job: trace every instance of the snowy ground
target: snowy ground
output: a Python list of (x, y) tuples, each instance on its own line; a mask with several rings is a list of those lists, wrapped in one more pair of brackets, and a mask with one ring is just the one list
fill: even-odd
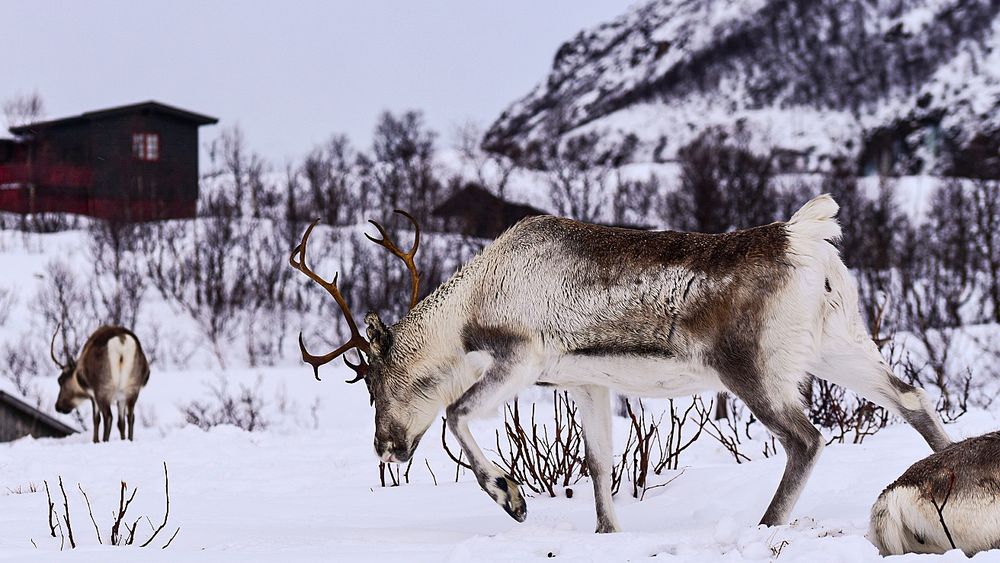
[[(83, 547), (58, 555), (72, 561), (134, 561), (136, 548), (98, 546), (77, 483), (87, 491), (106, 540), (121, 479), (138, 488), (134, 514), (159, 522), (163, 508), (162, 461), (170, 468), (171, 524), (182, 529), (169, 549), (144, 551), (142, 560), (185, 561), (354, 561), (404, 557), (409, 561), (518, 561), (553, 558), (571, 561), (625, 561), (657, 556), (657, 560), (710, 561), (768, 560), (780, 548), (781, 561), (870, 561), (879, 557), (864, 537), (869, 507), (882, 488), (928, 451), (916, 433), (904, 426), (893, 427), (858, 445), (828, 446), (794, 513), (797, 524), (766, 530), (755, 526), (777, 484), (783, 461), (775, 458), (737, 465), (706, 438), (697, 454), (684, 460), (685, 470), (657, 476), (653, 485), (677, 477), (670, 485), (650, 490), (640, 503), (623, 492), (616, 498), (625, 533), (607, 536), (593, 535), (594, 518), (590, 483), (577, 483), (573, 498), (537, 496), (529, 500), (529, 520), (516, 524), (485, 495), (468, 473), (454, 483), (454, 465), (446, 460), (437, 442), (439, 427), (433, 426), (417, 453), (409, 485), (380, 489), (371, 443), (371, 415), (363, 390), (343, 385), (332, 375), (323, 383), (312, 382), (304, 369), (262, 370), (261, 375), (269, 382), (281, 381), (299, 400), (316, 395), (323, 399), (318, 429), (288, 428), (252, 434), (224, 426), (205, 432), (190, 426), (168, 430), (163, 437), (148, 428), (139, 428), (137, 441), (92, 445), (84, 435), (64, 440), (23, 440), (0, 447), (0, 561), (49, 561), (55, 559), (60, 541), (48, 537), (45, 490), (27, 491), (61, 475), (66, 482), (76, 538)], [(142, 399), (167, 410), (189, 374), (156, 373)], [(979, 411), (948, 427), (955, 438), (997, 428), (995, 417)], [(496, 420), (481, 422), (480, 435), (488, 436)], [(425, 457), (439, 480), (436, 487), (424, 461)], [(988, 553), (977, 559), (1000, 560), (1000, 553)], [(149, 525), (141, 522), (139, 535), (148, 535)], [(946, 560), (963, 558), (954, 552)]]
[[(528, 521), (518, 525), (491, 501), (465, 471), (455, 483), (455, 467), (439, 446), (440, 425), (434, 424), (417, 452), (409, 485), (381, 489), (372, 448), (372, 413), (363, 385), (345, 386), (346, 369), (326, 369), (323, 382), (314, 382), (308, 368), (289, 358), (280, 367), (219, 369), (206, 360), (187, 368), (156, 367), (140, 399), (136, 441), (91, 445), (88, 432), (65, 439), (24, 439), (0, 446), (0, 561), (241, 561), (366, 561), (397, 557), (410, 561), (518, 561), (533, 560), (596, 561), (655, 560), (680, 561), (873, 561), (880, 558), (865, 537), (869, 508), (882, 488), (929, 451), (914, 430), (900, 424), (858, 444), (827, 447), (793, 514), (796, 524), (768, 529), (755, 527), (775, 488), (783, 466), (783, 456), (739, 464), (706, 435), (681, 459), (682, 470), (653, 477), (652, 486), (674, 479), (666, 486), (650, 489), (641, 502), (631, 498), (625, 485), (616, 499), (624, 534), (595, 536), (592, 491), (586, 480), (573, 485), (574, 497), (529, 497)], [(233, 388), (259, 385), (270, 424), (265, 431), (249, 433), (227, 425), (206, 431), (185, 424), (178, 407), (201, 397), (222, 378)], [(128, 514), (158, 523), (163, 513), (163, 461), (170, 470), (170, 523), (151, 548), (99, 546), (78, 483), (87, 493), (106, 543), (122, 480), (139, 490)], [(10, 286), (20, 287), (21, 298), (2, 336), (12, 338), (18, 325), (30, 323), (31, 284), (50, 256), (71, 253), (80, 243), (79, 232), (47, 236), (27, 253), (13, 240), (5, 241), (0, 256)], [(63, 503), (56, 484), (59, 475), (64, 479), (78, 549), (60, 552), (60, 541), (49, 537), (44, 480), (49, 482), (57, 508)], [(993, 414), (976, 410), (947, 428), (954, 438), (976, 435), (1000, 426)], [(474, 429), (489, 451), (498, 419), (480, 421)], [(47, 402), (56, 395), (53, 369), (36, 381)], [(965, 557), (954, 551), (942, 557), (904, 557), (897, 560), (959, 560)], [(625, 439), (626, 421), (616, 418), (616, 448)], [(178, 525), (181, 530), (167, 551), (158, 549)], [(175, 324), (166, 311), (155, 307), (162, 327)], [(141, 541), (150, 534), (150, 525), (143, 520), (137, 533)], [(976, 560), (1000, 560), (1000, 551), (977, 556)], [(750, 444), (749, 452), (760, 452), (760, 444)]]

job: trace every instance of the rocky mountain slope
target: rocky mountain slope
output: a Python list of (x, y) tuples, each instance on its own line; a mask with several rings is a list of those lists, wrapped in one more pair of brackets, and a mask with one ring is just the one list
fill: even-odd
[(760, 149), (776, 150), (790, 168), (821, 169), (839, 158), (867, 172), (988, 174), (1000, 173), (996, 157), (1000, 143), (1000, 0), (887, 0), (865, 1), (823, 0), (657, 0), (637, 4), (618, 19), (581, 32), (558, 49), (550, 74), (529, 94), (512, 104), (489, 129), (482, 143), (489, 151), (522, 155), (553, 139), (597, 131), (606, 143), (616, 143), (633, 133), (641, 140), (636, 160), (671, 160), (679, 149), (710, 126), (743, 131), (742, 137)]

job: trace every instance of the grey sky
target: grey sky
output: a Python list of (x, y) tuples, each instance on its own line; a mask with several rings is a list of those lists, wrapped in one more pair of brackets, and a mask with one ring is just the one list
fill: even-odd
[[(150, 98), (221, 118), (220, 127), (240, 123), (252, 147), (278, 163), (299, 156), (334, 132), (344, 132), (366, 147), (375, 118), (381, 110), (421, 109), (446, 143), (455, 125), (472, 118), (486, 126), (511, 102), (543, 79), (558, 46), (578, 31), (623, 13), (634, 0), (461, 0), (301, 2), (199, 1), (0, 1), (3, 26), (0, 39), (5, 55), (0, 58), (0, 100), (37, 90), (44, 99), (48, 118), (58, 117)], [(214, 136), (219, 126), (203, 129), (203, 140)]]

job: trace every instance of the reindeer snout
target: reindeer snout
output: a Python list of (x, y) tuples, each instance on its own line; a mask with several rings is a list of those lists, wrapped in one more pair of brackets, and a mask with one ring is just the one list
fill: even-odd
[(412, 448), (401, 441), (397, 441), (392, 439), (380, 439), (376, 437), (374, 445), (376, 454), (382, 462), (402, 463), (408, 461), (412, 454)]
[(55, 408), (58, 413), (65, 414), (69, 414), (73, 410), (72, 406), (66, 404), (61, 402), (57, 402)]

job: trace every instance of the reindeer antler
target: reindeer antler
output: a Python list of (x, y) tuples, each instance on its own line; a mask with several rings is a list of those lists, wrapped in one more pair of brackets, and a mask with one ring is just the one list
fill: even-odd
[[(368, 370), (368, 364), (365, 356), (370, 354), (370, 343), (360, 332), (352, 314), (337, 284), (339, 274), (334, 276), (333, 281), (327, 281), (313, 271), (306, 263), (307, 246), (310, 235), (320, 220), (316, 219), (306, 230), (299, 244), (293, 249), (289, 259), (291, 266), (300, 271), (323, 288), (334, 298), (341, 310), (348, 325), (351, 335), (349, 340), (335, 350), (321, 356), (316, 356), (307, 351), (301, 331), (298, 338), (303, 360), (313, 366), (315, 379), (319, 380), (319, 367), (341, 356), (354, 347), (359, 353), (359, 360), (357, 364), (351, 363), (345, 356), (344, 361), (358, 375), (346, 383), (354, 383), (365, 378)], [(387, 233), (383, 226), (374, 220), (370, 220), (383, 238), (378, 239), (366, 234), (367, 238), (384, 248), (404, 262), (411, 276), (411, 291), (410, 310), (416, 305), (418, 300), (420, 275), (414, 260), (417, 251), (419, 247), (420, 231), (419, 225), (412, 215), (402, 210), (394, 211), (405, 217), (413, 224), (415, 232), (413, 245), (406, 251), (401, 250)]]
[(56, 357), (54, 347), (55, 339), (62, 327), (62, 322), (60, 322), (52, 336), (50, 344), (50, 356), (55, 364), (61, 369), (65, 369), (66, 366), (59, 361)]
[(385, 229), (377, 222), (373, 220), (368, 221), (375, 226), (382, 238), (378, 240), (367, 234), (364, 235), (370, 240), (381, 246), (402, 260), (406, 266), (411, 276), (411, 294), (410, 309), (416, 306), (418, 300), (420, 276), (415, 263), (414, 258), (419, 246), (420, 238), (420, 228), (414, 217), (405, 211), (397, 209), (393, 211), (407, 218), (415, 228), (414, 241), (410, 249), (406, 252), (402, 251), (388, 235)]
[(353, 348), (358, 348), (360, 360), (357, 365), (345, 361), (358, 375), (346, 383), (354, 383), (363, 379), (367, 373), (368, 365), (363, 354), (367, 354), (371, 351), (369, 343), (360, 332), (349, 308), (337, 285), (338, 274), (329, 282), (321, 277), (307, 265), (306, 261), (308, 240), (313, 230), (320, 220), (318, 218), (307, 228), (299, 244), (293, 249), (289, 259), (290, 265), (303, 273), (326, 290), (334, 299), (340, 308), (348, 325), (351, 335), (347, 342), (331, 352), (320, 356), (314, 355), (307, 351), (301, 331), (299, 337), (299, 343), (303, 361), (310, 364), (314, 370), (314, 377), (319, 380), (319, 367), (328, 363)]

